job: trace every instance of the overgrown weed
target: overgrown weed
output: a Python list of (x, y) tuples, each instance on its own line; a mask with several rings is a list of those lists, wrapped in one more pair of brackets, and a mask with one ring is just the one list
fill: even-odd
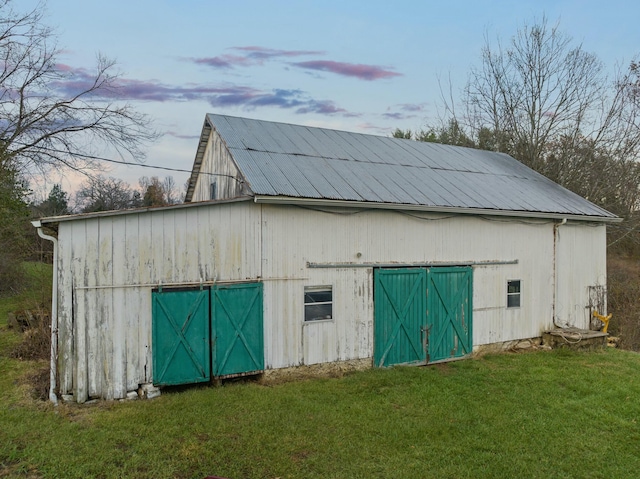
[(609, 329), (610, 334), (619, 337), (619, 347), (626, 350), (640, 351), (640, 259), (633, 257), (616, 256), (610, 255), (607, 261), (607, 280), (608, 311), (613, 314)]

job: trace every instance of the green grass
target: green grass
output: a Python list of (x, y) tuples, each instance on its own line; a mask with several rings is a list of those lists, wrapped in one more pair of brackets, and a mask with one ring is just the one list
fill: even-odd
[(38, 473), (36, 477), (136, 477), (140, 478), (201, 477), (211, 474), (232, 478), (350, 478), (601, 477), (636, 477), (640, 468), (640, 458), (637, 453), (640, 440), (640, 355), (609, 349), (601, 353), (547, 352), (496, 355), (434, 367), (366, 371), (337, 379), (314, 379), (268, 387), (251, 383), (169, 392), (152, 401), (106, 402), (85, 406), (51, 406), (26, 399), (24, 391), (14, 385), (18, 375), (28, 369), (4, 357), (0, 361), (0, 478), (4, 469), (14, 475)]
[[(316, 379), (269, 386), (252, 383), (232, 383), (219, 388), (196, 387), (180, 391), (167, 391), (152, 401), (101, 402), (91, 405), (53, 405), (31, 399), (24, 377), (47, 362), (26, 362), (8, 358), (7, 351), (20, 337), (4, 326), (5, 312), (39, 299), (40, 292), (0, 300), (0, 477), (82, 478), (91, 477), (200, 478), (210, 474), (231, 478), (545, 478), (549, 477), (610, 478), (639, 477), (640, 461), (640, 354), (617, 350), (588, 353), (561, 351), (495, 355), (430, 367), (371, 370), (336, 379)], [(35, 278), (46, 278), (46, 272), (32, 266)]]
[(7, 314), (13, 312), (21, 310), (42, 308), (43, 306), (50, 308), (51, 301), (52, 265), (36, 262), (29, 262), (24, 264), (26, 274), (27, 286), (23, 291), (18, 294), (7, 296), (0, 296), (0, 357), (5, 356), (9, 350), (20, 340), (20, 336), (14, 331), (7, 331)]

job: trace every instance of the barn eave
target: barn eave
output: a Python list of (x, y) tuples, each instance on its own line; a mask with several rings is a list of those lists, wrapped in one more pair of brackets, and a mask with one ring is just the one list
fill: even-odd
[(493, 216), (519, 218), (527, 218), (561, 220), (565, 219), (574, 221), (604, 223), (618, 223), (624, 220), (620, 217), (609, 216), (580, 215), (558, 212), (525, 211), (505, 210), (478, 208), (435, 206), (416, 204), (406, 204), (340, 200), (263, 195), (254, 195), (254, 203), (304, 206), (311, 207), (327, 207), (394, 210), (407, 211), (416, 211), (436, 213), (484, 216)]

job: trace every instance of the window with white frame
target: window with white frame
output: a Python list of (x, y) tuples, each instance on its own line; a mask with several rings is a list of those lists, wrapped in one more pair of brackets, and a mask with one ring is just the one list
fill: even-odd
[(507, 308), (519, 308), (521, 305), (521, 280), (507, 280)]
[(304, 288), (304, 322), (323, 320), (332, 320), (332, 286), (311, 286)]

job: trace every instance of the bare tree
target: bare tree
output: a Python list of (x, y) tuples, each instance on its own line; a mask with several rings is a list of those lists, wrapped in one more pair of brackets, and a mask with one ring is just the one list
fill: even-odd
[(558, 24), (551, 26), (545, 19), (523, 27), (506, 44), (486, 38), (482, 49), (480, 66), (471, 70), (462, 95), (462, 107), (454, 107), (452, 102), (444, 99), (446, 116), (440, 120), (440, 124), (427, 130), (436, 133), (426, 140), (460, 144), (460, 139), (469, 139), (468, 146), (505, 152), (560, 184), (626, 219), (624, 224), (610, 227), (610, 243), (617, 243), (621, 238), (632, 239), (640, 246), (640, 220), (636, 212), (640, 206), (640, 169), (637, 162), (640, 157), (640, 67), (634, 60), (628, 68), (619, 68), (612, 80), (606, 76), (601, 62), (594, 54), (587, 52), (559, 29)]
[(482, 127), (507, 134), (507, 146), (520, 161), (537, 170), (542, 169), (549, 142), (561, 137), (576, 138), (582, 135), (590, 136), (593, 131), (598, 129), (599, 108), (606, 99), (606, 81), (601, 63), (596, 56), (583, 50), (581, 45), (573, 46), (571, 38), (560, 31), (557, 25), (550, 27), (544, 17), (540, 23), (523, 26), (505, 48), (499, 41), (494, 45), (487, 38), (483, 48), (481, 66), (472, 70), (463, 95), (468, 114), (467, 122), (475, 133)]
[(141, 206), (141, 201), (139, 192), (131, 188), (131, 186), (123, 180), (111, 177), (97, 176), (87, 180), (76, 193), (76, 209), (82, 213), (126, 209), (134, 207)]
[(184, 193), (179, 192), (173, 176), (170, 175), (165, 177), (162, 183), (165, 195), (166, 202), (170, 205), (179, 203), (184, 201), (183, 195)]
[(43, 23), (43, 3), (27, 13), (15, 12), (10, 0), (0, 0), (0, 158), (11, 163), (21, 171), (36, 169), (43, 171), (51, 167), (82, 169), (86, 166), (86, 155), (91, 153), (91, 147), (109, 145), (124, 159), (140, 159), (145, 155), (141, 145), (154, 139), (156, 134), (150, 127), (149, 118), (137, 112), (128, 104), (117, 103), (118, 75), (113, 72), (115, 63), (99, 55), (95, 72), (91, 74), (75, 71), (57, 63), (59, 52), (53, 31)]

